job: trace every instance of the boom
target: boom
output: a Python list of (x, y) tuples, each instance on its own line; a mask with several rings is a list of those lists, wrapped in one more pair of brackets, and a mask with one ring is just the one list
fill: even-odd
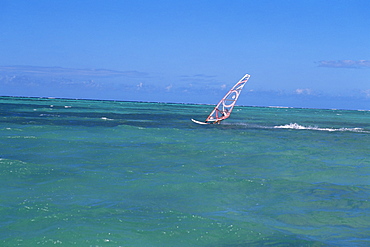
[(250, 77), (250, 75), (246, 74), (241, 80), (236, 83), (220, 101), (216, 106), (214, 109), (207, 118), (205, 122), (208, 123), (217, 123), (229, 117), (239, 96), (241, 91), (246, 83)]

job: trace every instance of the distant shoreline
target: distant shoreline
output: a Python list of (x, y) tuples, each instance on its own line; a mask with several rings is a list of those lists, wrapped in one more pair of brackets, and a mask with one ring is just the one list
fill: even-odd
[[(78, 98), (74, 98), (52, 97), (47, 97), (25, 96), (10, 96), (2, 95), (4, 96), (0, 96), (0, 98), (5, 98), (36, 99), (42, 99), (46, 100), (50, 99), (50, 100), (54, 99), (59, 100), (70, 100), (97, 101), (119, 102), (145, 103), (168, 104), (189, 105), (198, 105), (215, 106), (216, 104), (189, 103), (170, 102), (152, 101), (140, 101), (124, 100), (104, 99), (100, 99)], [(278, 106), (266, 106), (244, 105), (237, 105), (235, 106), (243, 107), (247, 107), (268, 108), (291, 109), (301, 109), (322, 110), (331, 110), (352, 111), (370, 111), (370, 110), (359, 109), (355, 109), (333, 108), (318, 108), (300, 107)]]

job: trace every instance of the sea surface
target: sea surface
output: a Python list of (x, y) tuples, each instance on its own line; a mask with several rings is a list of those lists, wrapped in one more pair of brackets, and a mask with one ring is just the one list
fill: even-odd
[(198, 125), (190, 121), (191, 117), (203, 121), (212, 109), (213, 105), (200, 105), (33, 98), (0, 97), (0, 246), (201, 246), (212, 247), (271, 246), (370, 246), (370, 111), (308, 109), (236, 106), (230, 118), (217, 125)]

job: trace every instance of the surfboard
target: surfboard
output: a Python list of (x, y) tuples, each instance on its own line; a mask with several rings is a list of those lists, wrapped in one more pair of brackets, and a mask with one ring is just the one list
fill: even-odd
[(195, 120), (196, 119), (191, 119), (193, 122), (199, 124), (204, 125), (211, 124), (209, 123), (203, 122)]

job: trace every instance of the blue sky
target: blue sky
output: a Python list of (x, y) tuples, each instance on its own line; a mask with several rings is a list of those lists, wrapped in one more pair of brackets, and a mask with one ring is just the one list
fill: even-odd
[(370, 109), (370, 1), (364, 0), (269, 0), (196, 0), (175, 1), (169, 0), (84, 0), (65, 1), (61, 0), (0, 0), (0, 96), (32, 96), (103, 99), (215, 104), (246, 72), (252, 75), (239, 100), (240, 105), (359, 109)]

